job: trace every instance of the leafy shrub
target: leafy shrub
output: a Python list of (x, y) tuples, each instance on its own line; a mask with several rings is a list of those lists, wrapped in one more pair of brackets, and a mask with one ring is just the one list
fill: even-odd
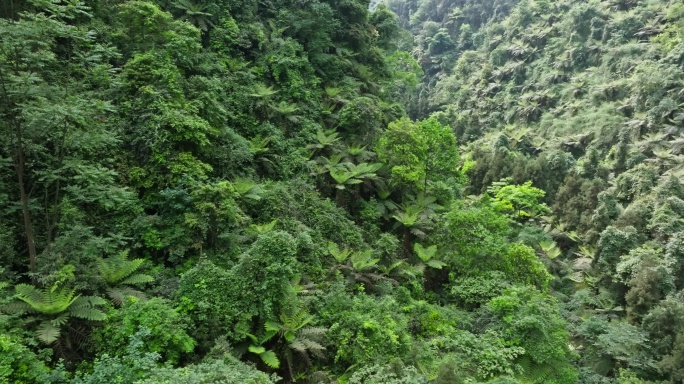
[(522, 347), (525, 353), (515, 360), (523, 369), (523, 376), (535, 383), (553, 383), (562, 384), (574, 382), (577, 377), (577, 373), (571, 362), (574, 357), (568, 346), (568, 334), (565, 321), (561, 317), (557, 303), (553, 298), (542, 293), (532, 287), (518, 287), (508, 288), (502, 295), (491, 300), (487, 305), (486, 309), (494, 315), (498, 322), (493, 328), (498, 330), (504, 334), (508, 345)]
[(228, 270), (216, 266), (210, 262), (202, 262), (184, 274), (177, 294), (181, 311), (195, 321), (196, 327), (192, 334), (201, 337), (205, 348), (218, 336), (226, 335), (234, 342), (242, 341), (247, 333), (255, 333), (254, 325), (276, 318), (281, 312), (281, 308), (288, 305), (294, 294), (290, 284), (294, 277), (297, 266), (296, 254), (297, 246), (295, 239), (284, 231), (271, 231), (260, 235), (247, 252), (243, 254), (237, 264)]
[(4, 334), (0, 334), (0, 382), (4, 383), (25, 384), (36, 384), (45, 383), (50, 369), (32, 352), (26, 347), (8, 335)]
[(450, 288), (449, 295), (458, 303), (469, 308), (476, 308), (494, 298), (502, 293), (504, 289), (510, 285), (506, 280), (505, 276), (502, 272), (494, 271), (490, 271), (477, 276), (470, 277), (454, 278), (454, 282)]
[(164, 360), (174, 364), (178, 362), (183, 354), (193, 351), (196, 343), (187, 333), (188, 325), (177, 311), (172, 308), (166, 300), (155, 298), (147, 301), (132, 299), (119, 310), (114, 310), (108, 318), (104, 327), (96, 335), (99, 350), (112, 356), (120, 356), (124, 354), (129, 343), (129, 339), (141, 329), (145, 328), (150, 330), (150, 332), (140, 336), (143, 343), (142, 353), (152, 352), (159, 353)]
[(356, 371), (349, 379), (348, 384), (427, 384), (427, 378), (420, 374), (416, 368), (411, 366), (405, 366), (401, 360), (395, 360), (390, 364), (383, 366), (374, 365), (370, 366), (366, 366)]
[(338, 287), (333, 287), (334, 291), (322, 297), (318, 304), (321, 315), (321, 325), (330, 327), (327, 333), (330, 349), (334, 351), (334, 359), (339, 368), (355, 365), (363, 365), (387, 362), (390, 357), (402, 358), (410, 351), (411, 339), (408, 329), (408, 319), (402, 314), (398, 304), (391, 296), (379, 298), (366, 295), (350, 296)]

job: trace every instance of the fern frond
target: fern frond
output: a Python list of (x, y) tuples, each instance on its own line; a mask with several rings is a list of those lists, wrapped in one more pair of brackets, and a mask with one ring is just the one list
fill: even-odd
[(297, 351), (301, 353), (306, 353), (307, 349), (306, 345), (304, 344), (302, 340), (298, 339), (296, 339), (289, 343), (289, 347), (292, 349)]
[(69, 316), (68, 314), (63, 314), (51, 320), (46, 320), (48, 321), (55, 327), (59, 328), (68, 322)]
[(117, 305), (123, 305), (124, 299), (128, 296), (124, 290), (124, 289), (115, 288), (111, 288), (106, 291), (108, 297)]
[(269, 350), (264, 352), (259, 355), (262, 360), (265, 364), (271, 368), (276, 369), (280, 368), (280, 362), (276, 355), (273, 351)]
[(123, 252), (116, 256), (106, 259), (98, 259), (98, 269), (103, 279), (109, 284), (115, 284), (120, 282), (132, 274), (144, 263), (144, 259), (140, 259), (127, 260), (127, 252)]
[(139, 285), (149, 283), (154, 281), (154, 278), (152, 276), (145, 274), (136, 274), (126, 278), (120, 282), (120, 284), (133, 285)]
[(265, 327), (266, 331), (276, 331), (276, 332), (280, 331), (283, 327), (282, 325), (272, 321), (268, 321), (265, 323)]
[(323, 327), (305, 327), (300, 330), (299, 333), (301, 337), (310, 338), (308, 339), (315, 338), (313, 339), (318, 338), (324, 336), (328, 329)]
[(55, 315), (63, 312), (77, 300), (79, 296), (75, 294), (75, 290), (62, 289), (40, 290), (31, 285), (25, 284), (20, 284), (15, 287), (16, 293), (15, 297), (31, 306), (34, 311), (44, 314), (51, 315)]
[(39, 326), (37, 330), (37, 335), (38, 339), (46, 344), (51, 344), (57, 340), (60, 336), (61, 332), (59, 327), (55, 326), (48, 320), (42, 322)]
[(537, 384), (541, 384), (546, 383), (548, 378), (553, 372), (552, 366), (546, 364), (542, 365), (534, 363), (534, 361), (528, 356), (524, 356), (517, 361), (518, 365), (522, 371), (522, 375), (526, 382)]
[(146, 297), (144, 293), (140, 291), (124, 286), (125, 287), (110, 288), (106, 290), (107, 296), (117, 305), (122, 305), (125, 298), (131, 296), (140, 299), (145, 299)]
[(260, 344), (262, 344), (269, 340), (278, 333), (277, 331), (269, 330), (263, 334), (259, 343)]
[(447, 264), (439, 260), (428, 260), (426, 263), (426, 265), (432, 268), (439, 269), (443, 269), (441, 268), (447, 265)]
[(255, 335), (248, 333), (245, 335), (250, 338), (250, 341), (251, 339), (253, 343), (257, 344), (259, 343), (258, 339)]
[(31, 285), (27, 284), (19, 284), (15, 286), (15, 291), (18, 298), (27, 303), (31, 306), (31, 302), (36, 302), (36, 303), (44, 301), (44, 293), (40, 290)]
[(70, 315), (80, 318), (93, 321), (102, 321), (106, 319), (107, 315), (103, 312), (97, 309), (93, 308), (74, 308), (69, 311)]
[(418, 257), (424, 262), (426, 262), (432, 259), (436, 256), (437, 252), (437, 246), (433, 245), (426, 248), (419, 243), (415, 243), (413, 248)]
[(306, 339), (302, 339), (301, 342), (305, 347), (305, 350), (313, 352), (314, 351), (324, 351), (325, 347), (318, 343), (312, 340)]
[(85, 308), (90, 308), (94, 306), (106, 305), (107, 301), (98, 296), (81, 296), (75, 300), (70, 309)]
[(38, 311), (34, 310), (32, 306), (31, 306), (25, 302), (21, 301), (15, 301), (4, 306), (0, 308), (0, 312), (10, 315), (18, 314), (22, 314), (27, 312), (32, 313), (38, 313)]
[(335, 243), (331, 242), (328, 242), (328, 249), (329, 253), (333, 256), (338, 263), (342, 263), (351, 255), (352, 251), (345, 248), (344, 250), (340, 250), (339, 246)]
[(248, 348), (249, 352), (251, 352), (260, 355), (266, 352), (266, 350), (263, 346), (259, 346), (251, 345)]

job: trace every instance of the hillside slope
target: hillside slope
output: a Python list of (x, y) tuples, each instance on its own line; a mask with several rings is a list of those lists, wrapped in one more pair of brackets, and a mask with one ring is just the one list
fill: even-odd
[(414, 52), (428, 75), (413, 99), (412, 113), (418, 117), (430, 115), (455, 129), (459, 141), (464, 147), (470, 194), (480, 194), (502, 178), (518, 184), (530, 180), (544, 192), (553, 212), (544, 222), (564, 252), (554, 265), (556, 295), (564, 300), (574, 342), (580, 353), (581, 383), (611, 382), (615, 376), (634, 377), (621, 382), (640, 382), (636, 378), (677, 382), (683, 381), (684, 299), (682, 274), (684, 266), (684, 188), (684, 6), (678, 1), (489, 1), (485, 2), (389, 0), (389, 4), (413, 36)]
[(381, 6), (369, 13), (370, 0), (13, 0), (0, 2), (0, 202), (0, 383), (238, 384), (305, 383), (327, 384), (474, 383), (571, 384), (579, 377), (566, 322), (549, 282), (559, 248), (537, 224), (548, 211), (543, 191), (526, 183), (497, 183), (479, 197), (463, 196), (466, 179), (454, 131), (438, 119), (408, 119), (406, 108), (423, 72), (410, 53), (396, 15)]

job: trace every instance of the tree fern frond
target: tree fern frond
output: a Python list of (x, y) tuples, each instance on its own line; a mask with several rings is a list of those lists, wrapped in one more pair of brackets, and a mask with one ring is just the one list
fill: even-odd
[(133, 285), (139, 285), (149, 283), (154, 281), (154, 278), (152, 276), (145, 274), (136, 274), (131, 276), (130, 276), (121, 281), (120, 284)]
[(143, 264), (145, 260), (140, 258), (131, 260), (128, 260), (128, 252), (124, 251), (112, 257), (105, 259), (98, 259), (97, 263), (100, 274), (105, 281), (110, 284), (114, 284), (119, 282), (134, 273)]
[(40, 290), (31, 285), (27, 284), (19, 284), (15, 286), (15, 290), (17, 297), (24, 301), (30, 305), (31, 302), (44, 302), (44, 293)]
[(385, 277), (379, 274), (373, 273), (367, 273), (364, 275), (376, 282), (379, 281), (383, 280)]
[(441, 268), (447, 265), (447, 264), (439, 260), (428, 260), (426, 263), (426, 265), (432, 268), (439, 269), (443, 269)]
[(522, 375), (527, 382), (537, 384), (541, 384), (546, 382), (549, 377), (553, 372), (552, 366), (546, 364), (542, 365), (534, 363), (532, 359), (528, 356), (524, 356), (517, 361), (518, 365), (522, 370)]
[(88, 320), (95, 321), (102, 321), (106, 319), (107, 315), (103, 312), (98, 309), (92, 308), (72, 308), (69, 312), (72, 316)]
[(263, 346), (259, 346), (251, 345), (248, 348), (249, 352), (251, 352), (260, 355), (266, 352), (266, 350)]
[(0, 312), (11, 315), (16, 314), (20, 314), (28, 312), (33, 313), (39, 313), (31, 306), (25, 302), (21, 301), (15, 301), (4, 306), (0, 308)]
[(304, 344), (305, 350), (313, 352), (314, 351), (324, 351), (325, 347), (318, 343), (312, 340), (306, 339), (302, 339), (301, 342), (303, 346)]
[(107, 301), (98, 296), (81, 296), (75, 300), (70, 308), (70, 309), (85, 308), (90, 308), (94, 306), (106, 305)]
[(296, 339), (289, 343), (290, 348), (297, 351), (301, 353), (306, 353), (307, 349), (307, 347), (303, 342), (301, 339)]
[(108, 297), (117, 305), (123, 305), (124, 298), (129, 295), (127, 295), (124, 289), (116, 288), (111, 288), (106, 291)]
[(246, 336), (250, 338), (254, 344), (258, 344), (259, 342), (258, 337), (254, 335), (249, 333), (246, 333)]
[(301, 337), (310, 338), (318, 338), (324, 336), (328, 329), (323, 327), (307, 327), (303, 328), (299, 331), (301, 336)]
[(76, 301), (79, 297), (74, 290), (64, 289), (40, 290), (28, 284), (20, 284), (15, 287), (16, 293), (15, 297), (31, 306), (33, 310), (43, 314), (52, 315), (58, 314), (63, 312)]
[(59, 327), (54, 326), (50, 321), (47, 320), (42, 322), (39, 326), (37, 330), (37, 335), (38, 339), (46, 344), (51, 344), (57, 340), (60, 336), (61, 332)]
[(63, 314), (51, 320), (46, 320), (48, 321), (55, 327), (59, 328), (68, 322), (69, 316), (68, 314)]
[(433, 245), (426, 248), (420, 243), (415, 243), (413, 247), (416, 254), (424, 263), (434, 258), (437, 252), (437, 246)]
[(276, 332), (282, 329), (282, 325), (272, 321), (267, 321), (264, 326), (265, 326), (266, 331), (276, 331)]
[(271, 368), (276, 369), (280, 368), (280, 362), (276, 355), (273, 351), (268, 350), (260, 354), (259, 355), (262, 360), (265, 364)]
[(146, 295), (142, 292), (129, 287), (124, 286), (120, 287), (111, 288), (107, 289), (107, 295), (114, 303), (118, 305), (122, 305), (125, 298), (131, 296), (140, 299), (146, 299)]

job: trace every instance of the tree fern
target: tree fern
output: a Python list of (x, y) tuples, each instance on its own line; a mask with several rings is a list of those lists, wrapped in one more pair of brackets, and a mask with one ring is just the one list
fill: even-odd
[(437, 246), (433, 245), (426, 248), (418, 243), (414, 243), (414, 250), (416, 254), (426, 266), (437, 269), (440, 269), (446, 265), (445, 263), (440, 260), (436, 259), (437, 253)]
[(339, 246), (333, 242), (329, 242), (328, 245), (328, 249), (329, 253), (333, 256), (338, 263), (344, 263), (347, 259), (352, 253), (352, 250), (346, 249), (340, 250)]
[(15, 302), (11, 303), (2, 309), (6, 312), (21, 314), (29, 313), (37, 315), (37, 317), (28, 317), (24, 319), (27, 324), (39, 321), (36, 331), (36, 337), (45, 344), (51, 344), (59, 339), (62, 329), (72, 317), (93, 321), (101, 321), (106, 318), (106, 314), (96, 307), (106, 304), (105, 300), (96, 296), (85, 296), (77, 295), (75, 290), (61, 287), (57, 284), (50, 288), (40, 289), (28, 284), (20, 284), (15, 287)]
[(107, 294), (115, 303), (120, 305), (126, 296), (144, 297), (144, 295), (132, 287), (148, 283), (154, 281), (153, 277), (146, 274), (135, 273), (144, 263), (145, 259), (137, 259), (129, 260), (127, 257), (127, 252), (122, 252), (115, 256), (105, 259), (99, 259), (97, 264), (100, 275), (107, 285)]
[(193, 24), (199, 29), (206, 32), (211, 27), (215, 27), (211, 19), (212, 15), (206, 12), (205, 13), (207, 5), (199, 4), (195, 4), (194, 2), (187, 0), (176, 0), (173, 4), (174, 7), (182, 11), (183, 15), (179, 19), (185, 20)]
[(61, 313), (68, 309), (79, 297), (75, 294), (75, 290), (71, 290), (63, 288), (54, 287), (48, 290), (40, 290), (31, 285), (25, 284), (20, 284), (15, 287), (16, 294), (15, 297), (28, 305), (27, 309), (29, 312), (38, 313), (46, 315), (53, 315)]
[(240, 196), (242, 198), (256, 200), (261, 200), (261, 195), (264, 191), (262, 187), (257, 183), (251, 180), (243, 178), (239, 178), (231, 182), (236, 191)]
[(523, 383), (535, 384), (539, 384), (546, 383), (548, 379), (553, 373), (553, 369), (551, 365), (545, 364), (543, 365), (535, 364), (529, 356), (522, 357), (524, 358), (519, 359), (518, 364), (521, 368), (523, 372), (520, 378)]
[(544, 255), (545, 255), (550, 259), (552, 260), (556, 258), (562, 254), (562, 252), (558, 247), (554, 240), (544, 240), (539, 243)]
[(106, 319), (106, 315), (95, 307), (107, 304), (105, 300), (96, 296), (81, 296), (69, 307), (68, 312), (70, 316), (93, 321), (101, 321)]
[(280, 366), (280, 361), (275, 353), (271, 350), (267, 350), (263, 345), (269, 341), (277, 332), (275, 331), (266, 331), (263, 335), (259, 336), (247, 333), (246, 335), (252, 342), (248, 347), (248, 351), (255, 354), (269, 367), (277, 370)]
[(261, 235), (269, 232), (273, 230), (277, 224), (279, 220), (275, 219), (268, 223), (262, 224), (250, 224), (250, 225), (249, 229), (252, 234)]
[(269, 321), (265, 324), (266, 334), (279, 335), (278, 345), (277, 349), (286, 361), (290, 376), (294, 382), (294, 364), (296, 360), (292, 352), (296, 352), (303, 361), (310, 365), (310, 354), (322, 357), (325, 347), (320, 343), (327, 330), (326, 328), (308, 326), (314, 319), (303, 306), (293, 305), (283, 310), (278, 321)]

